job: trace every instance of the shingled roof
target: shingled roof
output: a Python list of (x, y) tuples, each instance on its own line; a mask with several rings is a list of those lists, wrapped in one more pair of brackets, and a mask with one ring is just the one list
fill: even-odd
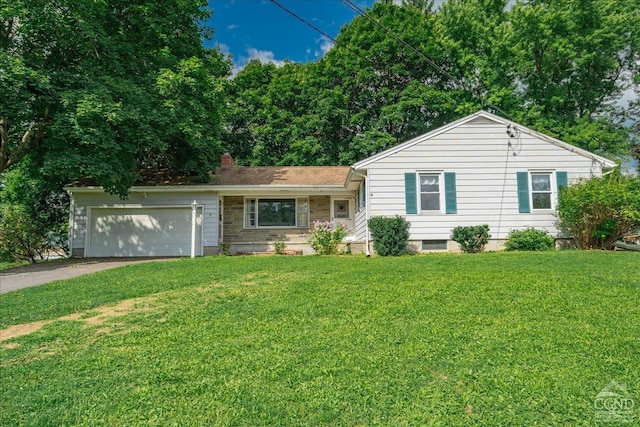
[(299, 186), (299, 185), (308, 186), (343, 185), (345, 182), (350, 169), (349, 167), (336, 166), (299, 166), (297, 167), (223, 167), (217, 168), (213, 177), (213, 181), (214, 185), (236, 185), (259, 186), (266, 185)]

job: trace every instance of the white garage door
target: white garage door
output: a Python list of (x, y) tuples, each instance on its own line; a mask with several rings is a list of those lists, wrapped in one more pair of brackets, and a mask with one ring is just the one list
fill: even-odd
[[(91, 208), (90, 221), (87, 249), (84, 256), (93, 257), (177, 256), (190, 256), (191, 252), (192, 216), (191, 208)], [(201, 255), (202, 251), (201, 235), (202, 217), (201, 210), (198, 210), (196, 224), (196, 255)]]

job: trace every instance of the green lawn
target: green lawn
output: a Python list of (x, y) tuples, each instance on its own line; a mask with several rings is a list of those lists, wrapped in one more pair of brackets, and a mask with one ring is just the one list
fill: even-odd
[(0, 271), (21, 266), (28, 264), (28, 262), (26, 261), (18, 261), (12, 262), (4, 261), (0, 261)]
[[(567, 252), (540, 253), (489, 253), (474, 255), (448, 254), (395, 258), (333, 257), (217, 257), (144, 264), (130, 266), (0, 296), (0, 328), (42, 320), (50, 321), (35, 332), (3, 341), (0, 351), (0, 426), (114, 425), (241, 426), (397, 426), (430, 425), (453, 426), (595, 426), (594, 397), (613, 380), (626, 385), (627, 397), (634, 399), (637, 426), (640, 403), (640, 255), (635, 253)], [(114, 305), (109, 315), (102, 306)], [(59, 318), (78, 313), (74, 320)]]

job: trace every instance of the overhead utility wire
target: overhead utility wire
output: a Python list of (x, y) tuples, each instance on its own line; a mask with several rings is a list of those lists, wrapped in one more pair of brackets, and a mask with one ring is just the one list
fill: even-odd
[(284, 11), (305, 24), (332, 41), (337, 44), (337, 42), (335, 38), (329, 35), (303, 18), (298, 15), (289, 9), (279, 3), (275, 0), (270, 0), (271, 4), (272, 3)]
[[(392, 31), (372, 17), (367, 12), (363, 10), (351, 0), (341, 0), (343, 4), (344, 4), (357, 13), (379, 27), (394, 39), (422, 58), (443, 75), (456, 82), (458, 79), (453, 76), (420, 51), (397, 35)], [(491, 107), (500, 112), (505, 117), (509, 119), (510, 115), (500, 108), (493, 104), (487, 103), (487, 106)], [(474, 91), (470, 88), (464, 88), (473, 95)], [(478, 94), (474, 95), (480, 98)]]
[(456, 80), (456, 78), (454, 77), (445, 70), (444, 70), (422, 52), (414, 47), (373, 18), (350, 0), (341, 0), (343, 4), (344, 4), (360, 15), (366, 18), (373, 23), (379, 27), (394, 39), (403, 45), (408, 48), (416, 54), (421, 57), (441, 73), (452, 80)]

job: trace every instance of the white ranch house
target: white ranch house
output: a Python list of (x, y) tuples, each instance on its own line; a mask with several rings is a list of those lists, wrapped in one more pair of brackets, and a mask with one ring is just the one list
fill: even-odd
[[(354, 252), (368, 252), (372, 246), (366, 220), (372, 216), (403, 215), (410, 223), (410, 247), (414, 252), (437, 250), (458, 251), (458, 245), (450, 239), (452, 228), (461, 225), (489, 224), (492, 237), (487, 249), (499, 249), (510, 230), (531, 227), (545, 229), (557, 237), (555, 210), (559, 187), (603, 173), (603, 169), (616, 167), (614, 162), (484, 111), (480, 111), (358, 162), (350, 167), (235, 167), (230, 155), (224, 154), (219, 167), (207, 183), (168, 180), (133, 187), (127, 200), (106, 194), (101, 187), (76, 185), (65, 188), (71, 196), (70, 229), (70, 250), (74, 257), (189, 256), (194, 242), (195, 256), (216, 254), (224, 244), (233, 253), (248, 253), (272, 249), (275, 242), (284, 241), (287, 248), (312, 253), (308, 243), (309, 230), (315, 220), (343, 222), (352, 232), (348, 239)], [(195, 218), (195, 237), (192, 242)]]

